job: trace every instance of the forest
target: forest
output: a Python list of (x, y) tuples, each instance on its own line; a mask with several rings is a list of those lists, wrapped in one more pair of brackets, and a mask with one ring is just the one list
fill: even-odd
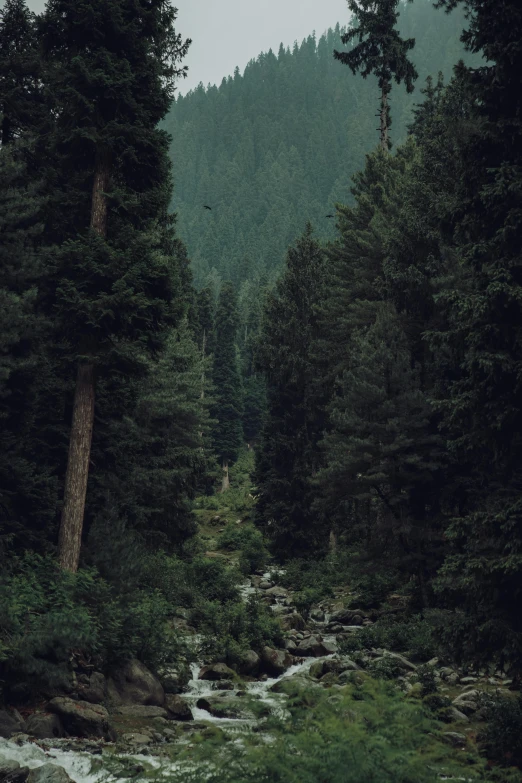
[(522, 54), (522, 8), (518, 0), (347, 0), (346, 17), (322, 36), (264, 53), (216, 85), (177, 95), (191, 41), (178, 28), (178, 10), (167, 0), (47, 0), (44, 13), (34, 14), (24, 0), (5, 0), (0, 16), (0, 783), (109, 783), (122, 779), (231, 783), (430, 783), (442, 780), (522, 782)]

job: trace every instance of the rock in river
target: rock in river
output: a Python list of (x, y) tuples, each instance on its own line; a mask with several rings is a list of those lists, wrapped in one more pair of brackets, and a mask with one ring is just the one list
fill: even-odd
[(11, 737), (11, 736), (24, 730), (23, 718), (15, 711), (0, 710), (0, 737), (7, 738)]
[(285, 672), (294, 664), (294, 658), (285, 650), (278, 650), (265, 646), (262, 651), (261, 656), (261, 666), (263, 671), (272, 676), (279, 676)]
[(65, 770), (59, 766), (51, 763), (47, 763), (31, 770), (27, 779), (27, 783), (71, 783), (71, 779)]
[(179, 695), (173, 694), (167, 694), (165, 703), (168, 711), (168, 717), (171, 719), (181, 721), (188, 721), (193, 720), (193, 715), (188, 705)]
[(60, 738), (64, 736), (64, 730), (59, 717), (55, 714), (43, 712), (35, 712), (26, 721), (25, 730), (27, 734), (38, 739), (43, 739)]
[(235, 672), (223, 663), (218, 663), (203, 667), (200, 671), (198, 679), (213, 681), (233, 679), (235, 676)]
[(80, 737), (89, 737), (94, 736), (103, 737), (107, 735), (108, 731), (108, 713), (106, 709), (100, 705), (94, 705), (87, 702), (80, 701), (76, 701), (67, 697), (56, 697), (48, 703), (48, 710), (58, 715), (65, 729), (70, 735)]
[(324, 642), (319, 638), (311, 635), (310, 637), (303, 639), (299, 644), (297, 648), (297, 655), (305, 657), (320, 657), (334, 653), (337, 649), (337, 647), (328, 643)]
[(130, 659), (121, 668), (113, 670), (112, 676), (107, 682), (107, 692), (110, 699), (114, 704), (137, 704), (159, 706), (163, 706), (165, 697), (163, 687), (159, 681), (146, 666), (136, 659)]

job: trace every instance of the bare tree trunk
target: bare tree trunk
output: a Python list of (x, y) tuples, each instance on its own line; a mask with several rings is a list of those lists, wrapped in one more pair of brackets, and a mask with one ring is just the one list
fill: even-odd
[(389, 133), (388, 122), (388, 85), (385, 83), (382, 88), (381, 95), (380, 124), (380, 146), (384, 151), (388, 151), (388, 137)]
[[(58, 558), (61, 567), (75, 573), (78, 568), (81, 544), (94, 420), (95, 400), (95, 373), (94, 362), (87, 362), (79, 365), (77, 374), (64, 494), (64, 499), (59, 536)], [(107, 198), (105, 194), (109, 183), (110, 173), (110, 152), (105, 148), (97, 149), (93, 188), (90, 227), (101, 237), (105, 239), (107, 232)]]
[(63, 569), (73, 572), (77, 571), (79, 560), (87, 486), (94, 414), (95, 390), (93, 364), (78, 366), (68, 460), (65, 484), (64, 502), (59, 537), (59, 563)]
[(222, 468), (223, 468), (222, 491), (223, 493), (230, 488), (229, 469), (229, 464), (228, 460), (223, 460)]

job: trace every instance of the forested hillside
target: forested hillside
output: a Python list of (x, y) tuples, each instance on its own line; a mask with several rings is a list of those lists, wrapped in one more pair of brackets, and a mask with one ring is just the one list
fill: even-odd
[[(202, 285), (213, 268), (223, 278), (239, 284), (255, 275), (279, 271), (288, 245), (298, 237), (309, 219), (321, 240), (335, 236), (330, 215), (336, 202), (351, 203), (351, 178), (364, 164), (364, 156), (374, 148), (378, 109), (376, 78), (354, 75), (332, 56), (333, 51), (345, 48), (341, 41), (342, 29), (338, 26), (317, 40), (314, 35), (292, 48), (262, 54), (248, 65), (243, 76), (238, 71), (218, 87), (200, 88), (177, 99), (164, 125), (172, 135), (171, 156), (176, 173), (172, 208), (178, 213), (180, 233), (188, 248), (196, 285)], [(423, 99), (419, 92), (429, 74), (436, 78), (440, 70), (447, 79), (460, 57), (478, 63), (480, 58), (465, 51), (460, 40), (465, 18), (461, 6), (449, 15), (437, 11), (428, 0), (402, 5), (399, 26), (402, 35), (416, 39), (412, 57), (419, 74), (416, 91), (408, 95), (402, 85), (394, 90), (390, 101), (393, 120), (391, 136), (395, 146), (405, 139), (414, 105)]]

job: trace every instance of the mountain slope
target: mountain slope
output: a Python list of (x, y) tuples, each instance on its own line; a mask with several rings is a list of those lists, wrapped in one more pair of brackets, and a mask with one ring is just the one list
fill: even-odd
[[(281, 46), (277, 56), (270, 50), (249, 63), (242, 77), (238, 70), (218, 87), (202, 87), (178, 98), (165, 123), (173, 138), (171, 150), (176, 180), (173, 208), (178, 214), (180, 233), (189, 248), (196, 284), (201, 285), (212, 271), (237, 283), (265, 272), (272, 274), (280, 268), (287, 247), (302, 231), (306, 220), (311, 220), (320, 239), (333, 236), (334, 221), (325, 217), (337, 202), (351, 202), (350, 177), (364, 165), (364, 155), (375, 147), (378, 141), (377, 126), (378, 93), (375, 79), (353, 76), (347, 67), (333, 60), (333, 49), (342, 49), (340, 25), (318, 40), (312, 35), (291, 51)], [(463, 12), (456, 11), (449, 15), (436, 9), (426, 0), (405, 6), (399, 22), (403, 35), (417, 38), (413, 58), (420, 74), (415, 92), (408, 96), (402, 86), (395, 86), (391, 94), (392, 140), (399, 144), (405, 137), (413, 106), (419, 102), (426, 77), (442, 71), (448, 79), (455, 63), (464, 56), (459, 39), (464, 23)]]

